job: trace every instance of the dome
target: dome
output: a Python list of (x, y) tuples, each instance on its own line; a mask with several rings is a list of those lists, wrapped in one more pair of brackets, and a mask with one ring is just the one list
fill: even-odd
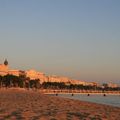
[(6, 60), (5, 58), (4, 65), (6, 65), (7, 67), (8, 63), (7, 58)]

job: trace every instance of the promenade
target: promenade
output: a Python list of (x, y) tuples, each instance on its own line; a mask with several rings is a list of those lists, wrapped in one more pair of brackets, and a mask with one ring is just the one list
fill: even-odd
[(49, 94), (109, 94), (116, 95), (120, 95), (120, 91), (109, 91), (95, 90), (60, 90), (46, 89), (42, 89), (38, 90), (40, 93)]

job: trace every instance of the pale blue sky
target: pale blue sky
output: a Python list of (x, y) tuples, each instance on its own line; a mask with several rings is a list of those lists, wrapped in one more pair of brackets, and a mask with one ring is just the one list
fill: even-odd
[(2, 63), (5, 57), (7, 58), (11, 67), (17, 69), (21, 69), (25, 70), (33, 68), (39, 71), (43, 71), (44, 73), (68, 76), (72, 78), (89, 81), (97, 81), (102, 82), (111, 81), (119, 83), (120, 79), (120, 15), (120, 0), (18, 0), (0, 0), (0, 63)]

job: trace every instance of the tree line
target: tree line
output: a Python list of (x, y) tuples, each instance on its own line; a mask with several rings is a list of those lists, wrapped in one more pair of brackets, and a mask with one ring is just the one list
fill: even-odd
[(62, 83), (56, 82), (44, 82), (42, 85), (43, 88), (48, 89), (66, 89), (70, 90), (68, 89), (73, 90), (96, 90), (109, 91), (113, 91), (120, 90), (120, 87), (112, 88), (113, 87), (104, 86), (104, 89), (103, 87), (94, 85), (94, 86), (89, 85), (75, 84), (68, 84), (66, 85), (65, 83), (61, 82)]
[(31, 88), (40, 89), (66, 89), (70, 90), (68, 89), (73, 90), (104, 90), (102, 91), (106, 90), (104, 91), (115, 90), (120, 90), (120, 87), (113, 88), (109, 87), (106, 85), (105, 84), (104, 88), (100, 87), (94, 85), (94, 86), (87, 85), (87, 86), (75, 84), (69, 84), (71, 83), (66, 84), (63, 82), (44, 82), (41, 84), (40, 85), (40, 80), (38, 79), (31, 79), (27, 77), (24, 75), (17, 76), (8, 74), (4, 76), (0, 76), (0, 88), (4, 87), (8, 88), (13, 87), (28, 88), (27, 89)]
[(8, 74), (4, 76), (0, 76), (0, 88), (4, 87), (8, 88), (13, 87), (28, 88), (40, 88), (40, 86), (39, 79), (30, 80), (32, 79), (25, 77), (27, 76), (22, 75), (18, 76)]

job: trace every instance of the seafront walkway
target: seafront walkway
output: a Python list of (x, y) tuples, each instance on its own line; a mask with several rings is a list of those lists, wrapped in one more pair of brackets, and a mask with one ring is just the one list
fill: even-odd
[(95, 90), (60, 90), (46, 89), (42, 89), (38, 90), (38, 91), (45, 94), (89, 94), (87, 93), (92, 94), (115, 94), (113, 95), (117, 94), (115, 95), (120, 95), (120, 91), (109, 91)]
[(29, 88), (23, 88), (15, 87), (7, 88), (4, 87), (0, 88), (0, 90), (11, 90), (9, 89), (16, 90), (23, 90), (34, 91), (39, 92), (45, 94), (109, 94), (113, 95), (111, 94), (116, 95), (120, 95), (120, 90), (116, 91), (109, 91), (95, 90), (75, 90), (61, 89), (57, 90), (59, 89), (43, 89)]

